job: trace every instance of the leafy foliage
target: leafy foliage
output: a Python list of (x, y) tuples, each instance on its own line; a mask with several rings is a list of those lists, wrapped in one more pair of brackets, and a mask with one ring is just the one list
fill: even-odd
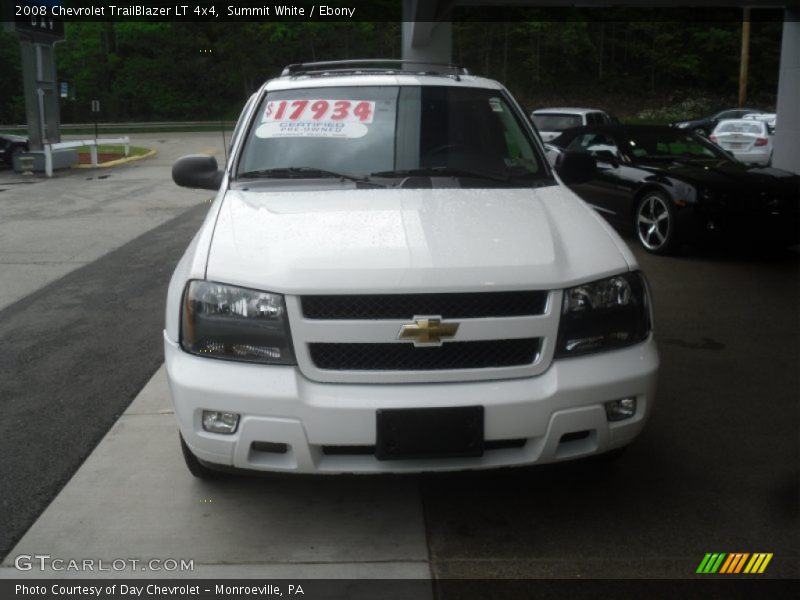
[[(283, 66), (292, 62), (372, 57), (400, 57), (400, 23), (247, 22), (231, 23), (67, 22), (65, 42), (57, 45), (58, 77), (70, 83), (73, 98), (61, 100), (63, 122), (91, 122), (91, 99), (101, 100), (102, 121), (233, 119), (247, 98), (265, 80), (278, 74)], [(453, 25), (453, 60), (470, 68), (473, 72), (503, 81), (528, 108), (551, 104), (601, 105), (623, 116), (647, 110), (685, 112), (707, 108), (696, 103), (680, 105), (684, 100), (702, 96), (720, 103), (709, 110), (735, 103), (738, 84), (741, 25), (737, 23), (624, 21), (625, 11), (620, 9), (620, 22), (546, 21), (547, 13), (542, 9), (542, 20), (510, 23), (459, 22)], [(782, 23), (776, 21), (752, 21), (749, 94), (764, 106), (775, 102)], [(5, 91), (0, 97), (0, 123), (25, 122), (18, 43), (13, 35), (0, 35), (0, 80)]]

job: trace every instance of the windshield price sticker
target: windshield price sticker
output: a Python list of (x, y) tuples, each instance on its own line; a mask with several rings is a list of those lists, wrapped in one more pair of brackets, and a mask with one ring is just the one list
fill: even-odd
[(372, 123), (375, 110), (375, 101), (351, 100), (304, 99), (300, 100), (278, 100), (268, 102), (260, 125), (255, 134), (262, 138), (285, 137), (316, 137), (359, 138), (365, 136), (368, 131), (367, 124)]

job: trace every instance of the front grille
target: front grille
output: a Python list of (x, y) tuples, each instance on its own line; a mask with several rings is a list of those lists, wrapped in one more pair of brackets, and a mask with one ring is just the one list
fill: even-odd
[(440, 316), (445, 319), (464, 318), (510, 317), (543, 314), (546, 308), (548, 292), (544, 291), (520, 291), (514, 292), (456, 293), (416, 294), (358, 295), (320, 295), (302, 297), (302, 309), (304, 317), (311, 319), (347, 319), (356, 320), (379, 319), (410, 319), (415, 316)]
[(540, 350), (540, 337), (504, 340), (451, 342), (438, 347), (416, 347), (409, 343), (309, 343), (310, 357), (317, 368), (324, 370), (369, 371), (425, 371), (459, 369), (495, 368), (528, 365), (534, 362)]

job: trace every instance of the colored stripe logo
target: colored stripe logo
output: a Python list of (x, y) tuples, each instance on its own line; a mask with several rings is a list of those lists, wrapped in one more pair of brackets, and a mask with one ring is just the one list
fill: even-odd
[(696, 571), (699, 574), (763, 574), (767, 566), (773, 557), (773, 553), (706, 553)]

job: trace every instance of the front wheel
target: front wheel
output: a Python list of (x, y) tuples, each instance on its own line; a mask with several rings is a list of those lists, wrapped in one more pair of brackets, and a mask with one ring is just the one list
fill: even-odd
[(635, 227), (638, 240), (647, 251), (656, 254), (668, 254), (674, 251), (676, 246), (676, 223), (675, 212), (671, 202), (666, 196), (658, 192), (647, 192), (638, 204), (635, 215)]

